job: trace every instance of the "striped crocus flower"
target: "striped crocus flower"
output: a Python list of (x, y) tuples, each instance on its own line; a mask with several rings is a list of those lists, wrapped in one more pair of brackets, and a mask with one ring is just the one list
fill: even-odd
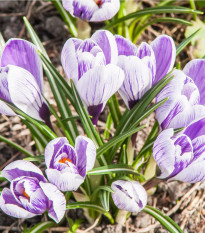
[(84, 20), (94, 22), (98, 22), (108, 20), (112, 18), (119, 10), (120, 6), (120, 0), (63, 0), (63, 6), (72, 16), (80, 18)]

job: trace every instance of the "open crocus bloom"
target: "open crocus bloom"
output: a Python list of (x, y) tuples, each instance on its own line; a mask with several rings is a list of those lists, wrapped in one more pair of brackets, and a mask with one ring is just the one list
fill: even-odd
[(66, 201), (64, 195), (58, 190), (56, 186), (47, 182), (40, 169), (32, 163), (27, 161), (20, 160), (11, 163), (2, 170), (1, 174), (7, 179), (11, 182), (10, 189), (4, 188), (1, 194), (0, 201), (0, 206), (3, 211), (8, 215), (18, 218), (30, 218), (43, 213), (48, 210), (48, 214), (52, 219), (58, 223), (63, 217), (65, 213), (66, 207)]
[(205, 119), (202, 119), (188, 126), (183, 132), (178, 134), (174, 136), (174, 132), (173, 129), (167, 129), (161, 132), (155, 142), (153, 148), (153, 156), (161, 172), (158, 178), (169, 180), (167, 181), (177, 180), (185, 182), (194, 183), (202, 181), (205, 179), (205, 169), (204, 171), (205, 163)]
[(204, 88), (205, 88), (203, 80), (205, 69), (205, 60), (196, 59), (188, 63), (184, 68), (184, 72), (177, 70), (172, 73), (174, 76), (173, 80), (161, 91), (157, 97), (157, 102), (167, 97), (170, 97), (165, 103), (156, 110), (156, 116), (161, 128), (163, 129), (170, 128), (177, 128), (184, 127), (188, 126), (191, 122), (195, 122), (205, 117), (205, 107)]
[[(10, 39), (6, 44), (4, 49), (2, 53), (0, 64), (0, 80), (1, 84), (0, 93), (0, 98), (1, 98), (15, 105), (21, 110), (30, 116), (38, 120), (43, 121), (50, 126), (50, 112), (47, 104), (42, 94), (43, 92), (43, 81), (42, 64), (40, 58), (37, 53), (36, 48), (33, 44), (27, 41), (20, 39)], [(0, 112), (6, 115), (10, 115), (11, 116), (16, 114), (2, 101), (0, 101)]]
[(125, 74), (125, 78), (123, 84), (119, 90), (119, 92), (128, 108), (131, 109), (136, 103), (154, 84), (165, 76), (173, 67), (175, 59), (176, 53), (176, 49), (172, 38), (168, 36), (164, 35), (158, 37), (149, 45), (144, 42), (137, 48), (132, 42), (118, 35), (115, 36), (118, 49), (118, 61), (117, 65), (123, 70)]
[(119, 10), (120, 6), (120, 0), (63, 0), (63, 6), (72, 16), (80, 18), (84, 20), (94, 22), (98, 22), (108, 20), (112, 18)]
[(145, 190), (141, 184), (139, 182), (135, 181), (130, 181), (118, 180), (114, 182), (113, 182), (111, 186), (112, 190), (113, 188), (114, 193), (112, 193), (112, 197), (115, 204), (119, 209), (122, 209), (131, 212), (139, 212), (144, 208), (147, 203), (147, 194)]
[(48, 179), (51, 183), (55, 185), (62, 191), (69, 191), (76, 190), (84, 181), (86, 174), (86, 172), (92, 169), (94, 165), (96, 157), (96, 148), (93, 142), (88, 138), (81, 136), (77, 136), (75, 144), (75, 149), (70, 145), (67, 139), (63, 137), (52, 140), (45, 148), (45, 160), (47, 168), (46, 172)]
[(75, 84), (79, 94), (83, 102), (87, 109), (88, 113), (92, 116), (92, 120), (93, 124), (96, 124), (99, 116), (106, 104), (108, 100), (114, 93), (118, 91), (123, 82), (124, 78), (124, 73), (121, 68), (115, 65), (117, 62), (117, 47), (115, 39), (111, 33), (103, 30), (95, 32), (91, 38), (91, 39), (84, 40), (74, 39), (69, 39), (63, 47), (61, 59), (63, 67), (69, 81), (72, 78)]

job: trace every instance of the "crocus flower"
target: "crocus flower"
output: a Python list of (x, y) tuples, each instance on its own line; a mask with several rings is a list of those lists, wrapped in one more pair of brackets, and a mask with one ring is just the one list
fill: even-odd
[(55, 139), (49, 142), (45, 149), (45, 160), (47, 168), (46, 172), (48, 179), (51, 183), (55, 185), (62, 191), (69, 191), (76, 190), (84, 181), (86, 174), (86, 172), (92, 169), (94, 165), (96, 157), (96, 148), (93, 142), (88, 138), (81, 136), (77, 136), (75, 143), (75, 149), (70, 145), (67, 139), (63, 137)]
[(117, 65), (122, 68), (125, 74), (125, 78), (123, 84), (119, 90), (119, 92), (128, 108), (131, 109), (136, 103), (153, 85), (167, 74), (173, 67), (175, 59), (176, 53), (176, 49), (173, 41), (171, 37), (164, 35), (157, 37), (150, 45), (144, 42), (137, 48), (132, 42), (122, 37), (123, 36), (116, 35), (115, 37), (118, 49), (118, 61)]
[(165, 179), (169, 181), (176, 180), (185, 182), (194, 183), (205, 180), (205, 169), (204, 171), (205, 163), (205, 118), (191, 124), (181, 133), (174, 135), (174, 132), (172, 128), (162, 131), (159, 135), (154, 144), (153, 149), (153, 156), (160, 170), (160, 174), (158, 178)]
[(94, 22), (98, 22), (108, 20), (112, 18), (119, 10), (120, 6), (120, 0), (63, 0), (62, 2), (64, 7), (72, 16), (80, 18), (84, 20)]
[(66, 207), (66, 201), (64, 195), (58, 190), (56, 186), (47, 182), (40, 169), (36, 166), (30, 162), (26, 161), (19, 160), (11, 163), (2, 170), (1, 174), (7, 179), (11, 182), (10, 189), (4, 188), (1, 194), (0, 199), (0, 208), (8, 215), (18, 218), (30, 218), (48, 211), (48, 215), (55, 221), (58, 223), (63, 217), (65, 213)]
[[(50, 126), (50, 112), (47, 104), (43, 96), (43, 77), (42, 64), (40, 58), (37, 53), (36, 48), (33, 44), (27, 41), (20, 39), (10, 39), (6, 44), (2, 53), (0, 64), (0, 80), (1, 84), (0, 93), (0, 98), (12, 103), (16, 106), (21, 110), (30, 116), (38, 120), (43, 121)], [(0, 101), (0, 113), (11, 116), (16, 114), (2, 101)]]
[(156, 110), (156, 116), (161, 128), (161, 129), (187, 127), (191, 122), (195, 122), (205, 117), (205, 96), (204, 91), (205, 85), (203, 79), (205, 76), (205, 60), (199, 59), (195, 59), (187, 64), (182, 73), (182, 71), (177, 70), (173, 72), (174, 77), (172, 81), (161, 91), (157, 97), (157, 102), (169, 96), (169, 100), (167, 101), (161, 106)]
[(112, 190), (113, 188), (114, 193), (112, 193), (112, 197), (115, 204), (119, 209), (122, 209), (131, 212), (139, 212), (144, 208), (147, 203), (147, 194), (145, 190), (141, 184), (139, 182), (135, 181), (130, 181), (118, 180), (114, 182), (113, 182), (111, 186)]
[(102, 30), (95, 33), (91, 38), (86, 40), (74, 39), (69, 39), (64, 46), (62, 51), (62, 55), (61, 59), (63, 67), (69, 81), (72, 78), (75, 84), (79, 94), (83, 102), (87, 109), (88, 113), (92, 116), (92, 120), (93, 124), (96, 124), (100, 114), (103, 110), (108, 100), (120, 87), (124, 79), (124, 72), (120, 68), (115, 65), (117, 62), (117, 47), (115, 39), (111, 33), (107, 31)]

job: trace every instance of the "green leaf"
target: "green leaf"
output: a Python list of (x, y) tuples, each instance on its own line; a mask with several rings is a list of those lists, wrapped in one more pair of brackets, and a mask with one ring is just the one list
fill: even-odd
[(26, 155), (30, 157), (34, 157), (34, 155), (29, 152), (19, 145), (13, 142), (5, 137), (1, 135), (0, 136), (0, 141), (4, 142), (9, 145), (21, 152)]
[(125, 164), (110, 164), (112, 165), (108, 165), (95, 168), (87, 172), (87, 175), (102, 175), (106, 174), (121, 173), (130, 174), (142, 177), (143, 179), (143, 175), (134, 170), (133, 167)]
[(110, 196), (110, 192), (104, 191), (106, 190), (101, 190), (99, 194), (100, 200), (103, 207), (108, 213), (109, 210), (109, 204)]
[(200, 30), (199, 28), (198, 30), (197, 30), (183, 41), (176, 47), (176, 55), (178, 55), (191, 41), (198, 33)]
[(106, 125), (103, 136), (104, 139), (108, 140), (110, 135), (110, 131), (113, 120), (112, 119), (110, 111), (107, 117), (106, 124)]
[(59, 12), (64, 21), (68, 27), (70, 32), (73, 37), (77, 37), (78, 34), (77, 29), (74, 23), (72, 22), (74, 21), (71, 15), (64, 9), (60, 0), (50, 0)]
[(91, 196), (91, 201), (93, 201), (94, 202), (97, 198), (98, 193), (103, 190), (108, 192), (112, 192), (113, 194), (113, 191), (111, 187), (109, 186), (99, 186), (97, 187), (96, 187)]
[(106, 143), (98, 148), (97, 151), (97, 157), (98, 157), (102, 154), (104, 153), (112, 147), (118, 143), (123, 141), (128, 137), (142, 129), (146, 127), (146, 125), (141, 125), (143, 126), (140, 126), (134, 129), (127, 132), (114, 137)]
[(160, 6), (156, 7), (143, 9), (133, 13), (127, 15), (114, 21), (109, 24), (106, 25), (105, 28), (106, 29), (110, 28), (120, 23), (125, 21), (126, 20), (130, 19), (135, 18), (135, 19), (146, 15), (153, 15), (167, 13), (177, 13), (184, 14), (182, 13), (195, 14), (203, 14), (203, 12), (195, 10), (188, 8), (177, 6)]
[(70, 209), (85, 208), (89, 208), (87, 209), (93, 210), (99, 212), (103, 214), (109, 219), (112, 224), (114, 223), (114, 221), (110, 213), (105, 211), (103, 208), (103, 207), (100, 206), (91, 202), (76, 202), (74, 203), (69, 203), (66, 208), (69, 210)]
[(115, 128), (116, 128), (119, 123), (121, 117), (121, 113), (119, 108), (119, 104), (116, 96), (115, 93), (108, 101), (108, 106), (113, 120)]
[(27, 233), (41, 233), (45, 231), (47, 229), (56, 225), (55, 223), (50, 221), (45, 221), (47, 222), (42, 222), (38, 224), (37, 224), (29, 230), (27, 230)]
[(45, 161), (45, 156), (43, 155), (39, 156), (41, 155), (38, 156), (25, 158), (23, 160), (34, 162), (37, 162), (41, 163), (41, 162)]
[(146, 214), (147, 213), (153, 217), (161, 223), (163, 227), (164, 226), (170, 233), (183, 233), (183, 232), (179, 226), (169, 217), (160, 211), (152, 207), (147, 205), (143, 210)]

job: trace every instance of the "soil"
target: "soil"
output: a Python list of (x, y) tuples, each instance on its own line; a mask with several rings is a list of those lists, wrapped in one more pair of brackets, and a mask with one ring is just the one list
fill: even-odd
[[(9, 38), (17, 37), (30, 40), (29, 36), (23, 23), (22, 16), (27, 16), (34, 29), (43, 43), (53, 63), (60, 73), (63, 73), (60, 61), (60, 54), (64, 43), (71, 36), (68, 29), (51, 2), (41, 0), (37, 1), (15, 1), (4, 1), (0, 0), (0, 30), (6, 42)], [(205, 232), (205, 192), (203, 183), (199, 183), (194, 185), (176, 182), (170, 183), (160, 183), (156, 190), (151, 190), (148, 202), (149, 205), (159, 208), (163, 212), (168, 214), (176, 223), (178, 223), (185, 233), (200, 233)], [(74, 220), (81, 219), (84, 221), (76, 232), (109, 233), (120, 232), (151, 232), (162, 233), (167, 232), (163, 227), (150, 216), (142, 212), (136, 215), (132, 214), (128, 219), (125, 226), (118, 224), (114, 225), (110, 225), (107, 219), (103, 217), (101, 223), (92, 229), (83, 214), (83, 210), (71, 210), (65, 214)], [(23, 125), (18, 117), (9, 117), (0, 115), (0, 134), (19, 144), (35, 154), (36, 150), (32, 138), (28, 129)], [(161, 34), (167, 34), (173, 37), (177, 45), (184, 39), (184, 34), (185, 26), (164, 23), (162, 24), (155, 24), (147, 28), (140, 37), (137, 44), (143, 41), (150, 43), (155, 37)], [(9, 217), (0, 210), (0, 232), (24, 232), (25, 226), (30, 227), (40, 222), (49, 220), (45, 215), (25, 220), (21, 220)], [(6, 165), (14, 160), (24, 158), (23, 155), (3, 142), (0, 142), (0, 170), (2, 170)], [(145, 122), (151, 126), (138, 134), (137, 140), (138, 150), (140, 149), (153, 124), (153, 114)], [(186, 62), (192, 58), (190, 45), (177, 58), (177, 62), (182, 61), (182, 68)], [(51, 228), (48, 232), (67, 232), (69, 228), (67, 221), (64, 220), (60, 226)], [(55, 107), (55, 103), (49, 90), (48, 85), (45, 79), (46, 96), (50, 101)], [(156, 1), (145, 0), (137, 2), (142, 2), (141, 8), (155, 5)], [(99, 128), (104, 127), (107, 112), (106, 108), (104, 113), (100, 119)], [(189, 1), (177, 1), (177, 5), (189, 6)], [(92, 24), (92, 32), (103, 25)], [(8, 185), (8, 182), (1, 182), (0, 189)], [(187, 14), (185, 19), (191, 20), (192, 16)], [(81, 23), (78, 27), (82, 27)]]

